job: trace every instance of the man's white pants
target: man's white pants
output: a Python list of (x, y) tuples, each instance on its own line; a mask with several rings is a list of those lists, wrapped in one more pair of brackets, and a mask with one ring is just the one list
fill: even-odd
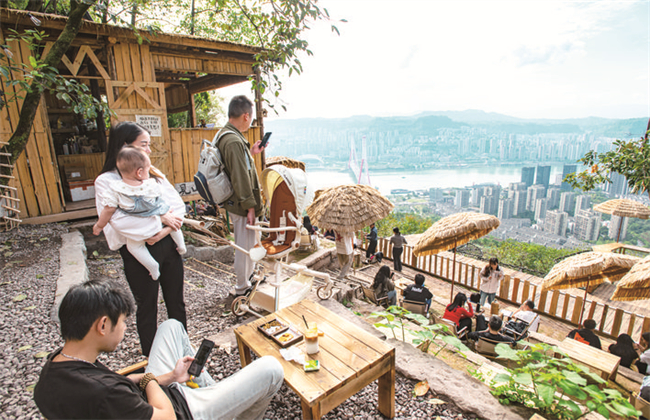
[[(262, 419), (272, 398), (282, 385), (284, 377), (282, 365), (273, 356), (264, 356), (231, 376), (216, 383), (205, 370), (194, 381), (201, 387), (196, 389), (190, 388), (184, 384), (176, 384), (184, 396), (194, 420), (213, 419)], [(154, 339), (146, 371), (158, 376), (172, 371), (178, 360), (187, 355), (194, 356), (196, 352), (190, 343), (189, 338), (182, 324), (173, 318), (160, 324)]]
[[(249, 256), (239, 251), (235, 250), (234, 267), (237, 279), (237, 283), (234, 290), (238, 294), (243, 294), (251, 285), (249, 279), (253, 271), (253, 263)], [(252, 230), (246, 229), (247, 222), (247, 218), (237, 215), (231, 213), (230, 215), (234, 228), (235, 244), (248, 251), (255, 245), (256, 239), (256, 233)]]

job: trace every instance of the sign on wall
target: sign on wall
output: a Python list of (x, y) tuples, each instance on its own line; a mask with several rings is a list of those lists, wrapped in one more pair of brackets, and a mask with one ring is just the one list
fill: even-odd
[(153, 115), (135, 115), (136, 123), (147, 129), (152, 137), (162, 137), (161, 117)]

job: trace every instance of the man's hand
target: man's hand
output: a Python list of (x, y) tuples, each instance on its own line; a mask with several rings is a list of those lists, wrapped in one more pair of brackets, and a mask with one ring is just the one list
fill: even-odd
[(190, 374), (189, 376), (188, 370), (194, 359), (192, 356), (185, 356), (177, 361), (176, 365), (172, 373), (175, 379), (174, 382), (183, 383), (190, 379)]
[(139, 384), (140, 381), (144, 375), (144, 373), (140, 373), (136, 374), (131, 374), (126, 377), (131, 380), (136, 384)]
[(265, 147), (261, 147), (261, 140), (258, 140), (251, 148), (251, 154), (254, 155), (261, 153), (270, 143), (267, 142), (266, 146)]
[(167, 226), (162, 229), (162, 230), (152, 237), (146, 240), (146, 243), (151, 246), (158, 242), (164, 238), (171, 233), (172, 230), (173, 229)]
[(255, 210), (254, 208), (250, 208), (248, 209), (247, 218), (247, 224), (250, 225), (255, 225)]
[(181, 228), (183, 220), (182, 217), (175, 216), (172, 212), (171, 209), (169, 212), (161, 216), (160, 216), (162, 224), (169, 227), (175, 231), (179, 230)]
[(93, 226), (93, 233), (96, 237), (97, 236), (102, 232), (103, 228), (99, 227), (97, 223)]

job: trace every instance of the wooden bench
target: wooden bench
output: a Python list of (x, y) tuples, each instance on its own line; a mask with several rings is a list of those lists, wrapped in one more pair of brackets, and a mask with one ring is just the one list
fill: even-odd
[(562, 341), (558, 347), (561, 350), (570, 358), (575, 361), (600, 372), (601, 377), (605, 380), (614, 379), (620, 363), (620, 357), (567, 337)]
[[(303, 419), (318, 419), (374, 381), (378, 379), (378, 408), (383, 415), (392, 419), (395, 414), (395, 349), (376, 337), (344, 319), (322, 306), (308, 300), (304, 300), (260, 319), (239, 327), (235, 330), (242, 366), (249, 364), (252, 358), (251, 351), (260, 356), (271, 355), (283, 365), (285, 382), (300, 398), (303, 412)], [(324, 336), (319, 338), (319, 352), (306, 358), (320, 361), (320, 370), (315, 372), (305, 372), (302, 366), (294, 362), (288, 362), (281, 356), (279, 344), (262, 334), (257, 327), (276, 318), (304, 334), (306, 330), (303, 315), (308, 322), (317, 322), (318, 330), (324, 332)], [(305, 344), (304, 340), (294, 345), (304, 351)]]

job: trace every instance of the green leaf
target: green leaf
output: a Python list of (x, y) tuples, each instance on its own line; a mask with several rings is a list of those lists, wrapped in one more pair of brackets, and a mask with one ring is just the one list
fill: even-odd
[(35, 358), (43, 358), (47, 357), (50, 353), (46, 351), (41, 351), (43, 352), (39, 352), (34, 355)]
[(98, 257), (99, 255), (98, 251), (96, 250), (95, 251), (94, 250), (92, 254), (94, 257)]
[(601, 405), (597, 407), (596, 411), (600, 414), (607, 419), (611, 418), (610, 417), (610, 413), (608, 409), (603, 405)]
[(528, 385), (532, 384), (532, 375), (528, 373), (518, 373), (514, 375), (513, 376), (513, 380), (518, 383), (524, 385)]
[(567, 379), (573, 383), (579, 386), (585, 386), (588, 384), (587, 383), (586, 379), (581, 376), (577, 373), (572, 371), (564, 370), (562, 372)]
[(519, 360), (519, 358), (516, 350), (512, 349), (509, 344), (499, 343), (495, 348), (496, 353), (498, 354), (500, 358), (508, 359), (509, 360)]
[(503, 373), (499, 373), (501, 374), (497, 374), (494, 378), (493, 381), (497, 383), (501, 383), (505, 382), (508, 383), (511, 381), (512, 377), (510, 375)]
[(555, 393), (555, 389), (554, 387), (543, 384), (537, 384), (536, 389), (538, 394), (547, 406), (551, 405), (553, 401)]
[(20, 352), (30, 349), (34, 346), (31, 345), (26, 345), (21, 347), (16, 351)]
[(36, 279), (42, 279), (44, 276), (41, 274), (37, 274), (36, 277)]
[(16, 296), (12, 299), (14, 302), (19, 302), (24, 300), (27, 296), (25, 294), (21, 294)]
[(29, 306), (21, 309), (25, 311), (30, 310), (36, 309), (37, 306), (33, 305), (34, 306)]
[(37, 63), (36, 59), (32, 56), (29, 56), (29, 61), (31, 66), (33, 67), (37, 67)]
[(578, 405), (574, 402), (570, 400), (561, 400), (558, 405), (565, 407), (573, 414), (574, 418), (578, 418), (582, 415), (582, 411)]

